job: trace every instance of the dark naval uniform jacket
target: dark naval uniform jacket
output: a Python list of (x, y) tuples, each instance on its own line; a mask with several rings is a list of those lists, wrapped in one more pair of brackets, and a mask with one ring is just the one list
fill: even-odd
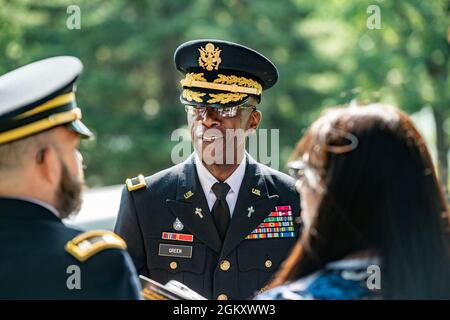
[(134, 267), (128, 254), (122, 248), (120, 241), (124, 242), (118, 236), (114, 237), (113, 232), (99, 231), (82, 233), (77, 230), (66, 227), (58, 217), (48, 209), (32, 202), (11, 198), (0, 198), (0, 299), (139, 299), (139, 285)]
[[(126, 242), (131, 256), (139, 273), (163, 284), (171, 280), (178, 280), (208, 299), (247, 299), (263, 289), (273, 274), (288, 255), (298, 235), (300, 224), (294, 223), (292, 237), (282, 237), (273, 232), (270, 239), (267, 234), (251, 239), (247, 238), (254, 230), (262, 225), (276, 208), (289, 206), (293, 215), (290, 219), (298, 221), (299, 211), (299, 196), (294, 187), (294, 180), (288, 176), (258, 163), (247, 154), (246, 169), (228, 231), (223, 243), (218, 234), (196, 171), (195, 156), (191, 155), (186, 161), (144, 179), (142, 175), (124, 188), (115, 230)], [(260, 230), (267, 232), (275, 229)]]

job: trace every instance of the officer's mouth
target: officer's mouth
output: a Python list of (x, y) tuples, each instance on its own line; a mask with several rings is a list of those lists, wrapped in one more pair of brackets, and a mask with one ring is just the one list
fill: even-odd
[(202, 141), (208, 143), (210, 143), (223, 138), (224, 137), (219, 137), (215, 136), (207, 137), (203, 136)]
[(204, 134), (202, 133), (197, 135), (197, 139), (201, 141), (203, 143), (211, 143), (216, 141), (217, 140), (223, 139), (223, 137), (222, 135), (218, 136), (216, 135)]

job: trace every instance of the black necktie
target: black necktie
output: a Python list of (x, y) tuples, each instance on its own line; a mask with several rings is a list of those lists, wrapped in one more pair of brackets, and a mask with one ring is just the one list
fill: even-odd
[(226, 183), (221, 183), (217, 182), (212, 186), (212, 190), (217, 198), (212, 209), (212, 213), (214, 221), (215, 221), (216, 227), (223, 242), (229, 225), (230, 219), (230, 211), (228, 205), (226, 201), (226, 196), (230, 190), (230, 186)]

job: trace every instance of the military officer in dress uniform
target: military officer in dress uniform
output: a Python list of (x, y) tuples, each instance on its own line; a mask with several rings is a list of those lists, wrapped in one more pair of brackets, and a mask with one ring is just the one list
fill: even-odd
[(185, 106), (195, 152), (184, 162), (146, 178), (142, 175), (127, 180), (123, 193), (115, 231), (125, 239), (138, 272), (164, 284), (170, 280), (178, 280), (209, 299), (246, 299), (262, 289), (288, 254), (298, 235), (299, 227), (296, 221), (300, 211), (293, 178), (256, 162), (245, 150), (245, 136), (257, 129), (262, 115), (256, 108), (261, 99), (262, 91), (271, 87), (276, 83), (278, 76), (277, 68), (266, 58), (252, 49), (230, 42), (214, 40), (196, 40), (181, 45), (176, 51), (174, 57), (176, 68), (183, 73), (181, 101)]
[(65, 226), (61, 220), (79, 209), (81, 202), (82, 175), (81, 158), (77, 148), (80, 138), (88, 138), (93, 134), (81, 121), (81, 112), (75, 101), (75, 82), (82, 69), (82, 63), (75, 57), (61, 56), (35, 62), (8, 73), (0, 77), (0, 292), (0, 299), (139, 299), (139, 285), (132, 261), (125, 250), (125, 242), (114, 233), (105, 231), (92, 231), (83, 233)]

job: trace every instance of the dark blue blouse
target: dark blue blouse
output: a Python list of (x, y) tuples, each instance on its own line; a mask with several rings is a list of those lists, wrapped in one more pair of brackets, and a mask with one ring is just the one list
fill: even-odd
[(341, 260), (327, 265), (324, 269), (309, 276), (279, 287), (270, 290), (256, 297), (257, 300), (301, 300), (305, 299), (310, 300), (350, 300), (373, 299), (381, 299), (381, 288), (373, 288), (373, 286), (368, 284), (368, 280), (372, 273), (368, 271), (368, 267), (374, 265), (378, 266), (378, 260), (374, 259), (353, 259), (351, 260)]

